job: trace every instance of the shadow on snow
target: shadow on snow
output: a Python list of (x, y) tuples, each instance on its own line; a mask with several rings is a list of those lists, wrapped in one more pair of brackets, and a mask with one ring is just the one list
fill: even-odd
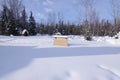
[(0, 46), (0, 77), (4, 76), (12, 72), (20, 69), (28, 65), (32, 60), (32, 59), (37, 58), (44, 58), (59, 57), (65, 57), (80, 56), (86, 56), (105, 55), (116, 54), (120, 53), (120, 48), (118, 47), (80, 47), (72, 48), (68, 47), (67, 49), (67, 47), (53, 48), (42, 48), (26, 47), (18, 47)]

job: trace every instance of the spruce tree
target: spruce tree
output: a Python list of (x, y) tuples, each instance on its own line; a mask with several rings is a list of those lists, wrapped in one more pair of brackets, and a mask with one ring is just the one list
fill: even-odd
[(19, 29), (19, 22), (20, 24), (19, 19), (16, 19), (13, 12), (10, 10), (9, 9), (8, 16), (8, 21), (7, 34), (10, 35), (18, 36), (19, 34), (18, 27)]
[(36, 35), (36, 25), (32, 12), (30, 13), (29, 22), (29, 34), (32, 35)]
[(2, 35), (6, 35), (7, 27), (7, 23), (8, 21), (6, 13), (7, 7), (5, 6), (3, 6), (3, 10), (1, 15), (0, 18), (0, 25), (1, 33)]
[(12, 18), (11, 18), (9, 23), (8, 30), (8, 34), (11, 35), (15, 35), (15, 36), (19, 34), (18, 31), (18, 29), (16, 25), (16, 21), (14, 17)]
[(86, 40), (91, 41), (92, 39), (92, 33), (90, 29), (90, 25), (88, 21), (86, 20), (84, 23), (84, 36)]
[(21, 21), (22, 29), (28, 29), (27, 24), (27, 16), (25, 8), (25, 6), (22, 12), (21, 20), (19, 21)]
[(1, 27), (2, 22), (1, 13), (0, 15), (0, 34), (2, 34)]

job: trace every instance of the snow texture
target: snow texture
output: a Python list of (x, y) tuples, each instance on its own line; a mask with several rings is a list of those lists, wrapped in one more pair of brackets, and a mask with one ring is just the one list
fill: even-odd
[(69, 47), (57, 46), (53, 45), (54, 36), (43, 36), (37, 35), (39, 36), (31, 36), (27, 37), (21, 36), (22, 37), (10, 36), (0, 36), (0, 80), (120, 80), (120, 62), (119, 64), (120, 58), (120, 39), (116, 39), (109, 37), (93, 37), (93, 41), (86, 41), (83, 36), (68, 36)]

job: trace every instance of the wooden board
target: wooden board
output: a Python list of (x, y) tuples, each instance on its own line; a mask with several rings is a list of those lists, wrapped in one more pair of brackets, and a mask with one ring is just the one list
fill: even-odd
[(59, 36), (61, 37), (58, 36), (56, 37), (54, 37), (54, 45), (67, 46), (68, 46), (68, 38), (63, 36), (64, 37)]

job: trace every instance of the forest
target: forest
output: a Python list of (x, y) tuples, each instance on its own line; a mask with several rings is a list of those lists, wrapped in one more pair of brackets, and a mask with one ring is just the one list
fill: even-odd
[[(22, 0), (3, 0), (2, 4), (1, 5), (2, 9), (0, 12), (0, 35), (4, 35), (9, 36), (9, 35), (20, 36), (22, 32), (24, 29), (28, 30), (30, 36), (38, 34), (44, 35), (46, 34), (48, 35), (52, 35), (58, 32), (59, 32), (63, 35), (76, 35), (93, 36), (113, 36), (117, 34), (119, 32), (120, 28), (120, 10), (119, 12), (120, 7), (118, 7), (120, 3), (114, 0), (110, 0), (111, 10), (112, 15), (113, 19), (112, 21), (107, 19), (100, 19), (97, 12), (96, 11), (94, 5), (95, 5), (94, 1), (96, 0), (78, 0), (80, 1), (79, 5), (84, 9), (84, 19), (83, 19), (78, 23), (65, 22), (63, 16), (60, 15), (60, 11), (58, 15), (54, 15), (58, 13), (59, 12), (49, 13), (48, 16), (48, 21), (46, 22), (41, 22), (43, 21), (36, 22), (32, 11), (31, 11), (29, 16), (26, 12), (26, 9), (23, 3), (22, 4)], [(58, 20), (56, 23), (55, 19), (57, 16)], [(81, 15), (77, 16), (80, 17)], [(77, 13), (79, 13), (78, 11)]]

